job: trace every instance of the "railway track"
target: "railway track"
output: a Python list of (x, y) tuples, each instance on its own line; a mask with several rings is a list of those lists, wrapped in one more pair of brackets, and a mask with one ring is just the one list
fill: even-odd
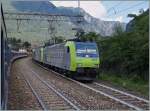
[(42, 80), (42, 78), (36, 74), (36, 73), (31, 70), (32, 74), (25, 74), (27, 75), (22, 74), (27, 84), (28, 84), (32, 91), (39, 103), (41, 107), (41, 109), (46, 110), (79, 110), (78, 106), (77, 106), (74, 104), (64, 96), (58, 91), (55, 89), (53, 85), (46, 82), (47, 81)]
[(89, 84), (84, 84), (75, 80), (72, 79), (60, 74), (59, 73), (54, 71), (42, 66), (39, 64), (37, 64), (41, 67), (58, 75), (62, 77), (78, 84), (81, 86), (96, 92), (109, 98), (126, 106), (130, 108), (131, 109), (140, 111), (143, 110), (148, 110), (149, 108), (149, 101), (145, 99), (138, 97), (128, 93), (115, 89), (99, 83), (93, 82), (95, 83)]
[(133, 109), (138, 110), (148, 110), (149, 108), (149, 101), (145, 99), (138, 97), (128, 93), (115, 89), (99, 83), (94, 82), (93, 84), (89, 84), (88, 86), (96, 90), (97, 91), (104, 92), (102, 93), (108, 94), (105, 96), (108, 96), (113, 99), (121, 103), (133, 108)]

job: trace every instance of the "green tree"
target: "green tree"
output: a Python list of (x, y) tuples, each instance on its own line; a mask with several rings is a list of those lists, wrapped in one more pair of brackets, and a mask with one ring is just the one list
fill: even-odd
[(10, 47), (14, 50), (17, 50), (21, 47), (22, 43), (21, 39), (19, 39), (12, 37), (13, 38), (8, 38), (8, 42), (9, 46), (12, 46)]
[(55, 43), (60, 43), (64, 42), (65, 38), (61, 36), (57, 36), (59, 37), (53, 37), (52, 40), (54, 41), (55, 39)]
[(100, 39), (98, 43), (101, 44), (101, 68), (104, 71), (109, 71), (114, 72), (117, 74), (123, 74), (124, 76), (131, 75), (133, 78), (133, 76), (137, 76), (144, 79), (144, 80), (148, 80), (149, 76), (149, 36), (148, 38), (149, 34), (148, 32), (149, 28), (148, 21), (149, 23), (149, 16), (148, 11), (147, 11), (133, 19), (134, 25), (133, 23), (132, 30), (129, 32), (122, 32), (118, 27), (116, 30), (116, 35), (115, 33), (112, 37), (105, 39), (101, 40)]
[(99, 40), (100, 36), (100, 35), (94, 32), (88, 32), (90, 33), (85, 33), (80, 35), (79, 38), (80, 40), (85, 41), (97, 42)]
[(27, 41), (25, 41), (22, 46), (26, 48), (30, 48), (31, 46), (31, 44)]
[(121, 24), (117, 24), (116, 26), (115, 24), (114, 30), (115, 30), (113, 34), (113, 36), (119, 36), (124, 32), (122, 27)]
[(128, 17), (133, 17), (134, 18), (138, 16), (135, 14), (128, 14)]

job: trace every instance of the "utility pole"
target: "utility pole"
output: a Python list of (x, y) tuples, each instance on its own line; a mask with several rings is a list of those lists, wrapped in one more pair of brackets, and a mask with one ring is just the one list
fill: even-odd
[[(79, 40), (79, 38), (84, 32), (84, 30), (78, 25), (83, 21), (80, 20), (78, 21), (77, 22), (77, 27), (76, 28), (72, 28), (72, 30), (76, 30), (76, 35), (75, 35)], [(81, 16), (80, 9), (80, 0), (78, 0), (78, 9), (79, 13), (78, 11), (79, 16)]]
[(78, 9), (80, 9), (80, 0), (78, 0)]
[(78, 5), (79, 15), (80, 17), (80, 0), (78, 0)]

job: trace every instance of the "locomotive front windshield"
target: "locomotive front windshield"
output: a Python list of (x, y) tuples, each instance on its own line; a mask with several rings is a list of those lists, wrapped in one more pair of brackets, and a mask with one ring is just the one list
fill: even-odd
[(98, 52), (97, 47), (95, 43), (76, 43), (76, 55), (79, 57), (98, 57)]

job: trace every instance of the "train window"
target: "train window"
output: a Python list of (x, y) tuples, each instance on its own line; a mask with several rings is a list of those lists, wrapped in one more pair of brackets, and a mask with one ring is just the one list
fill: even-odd
[(69, 47), (67, 45), (67, 53), (71, 52), (70, 51)]

